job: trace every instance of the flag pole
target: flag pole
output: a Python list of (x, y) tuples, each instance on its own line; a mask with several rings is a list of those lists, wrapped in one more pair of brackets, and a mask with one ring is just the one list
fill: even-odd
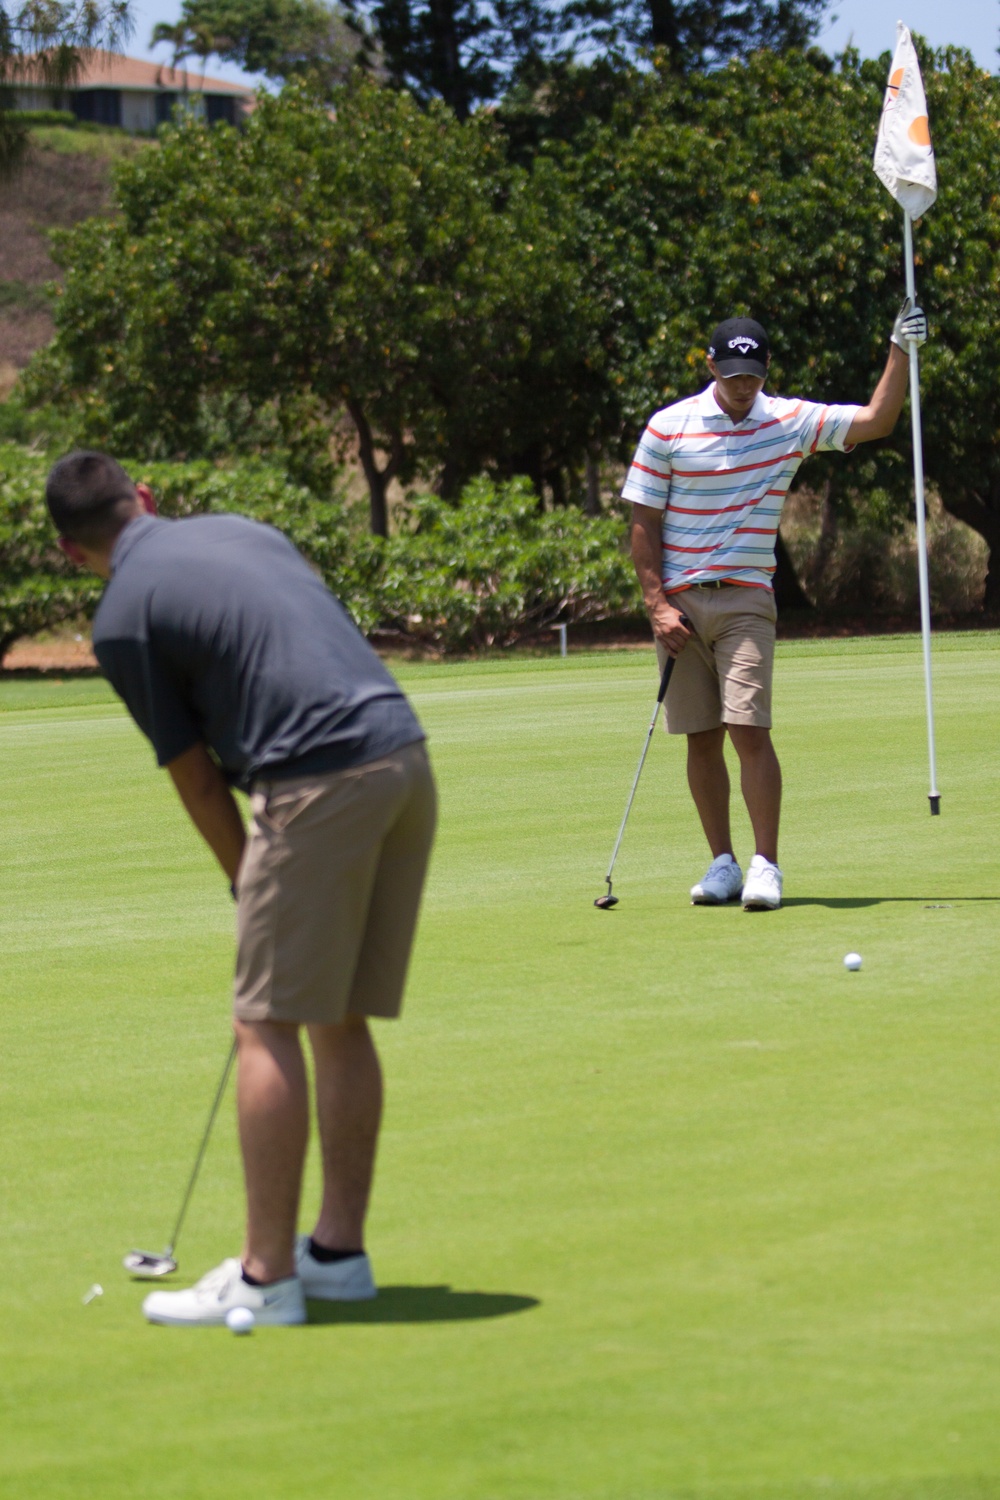
[[(940, 811), (940, 796), (937, 787), (930, 640), (930, 611), (925, 502), (919, 386), (919, 363), (918, 346), (914, 340), (908, 340), (913, 454), (918, 555), (918, 574), (926, 704), (930, 785), (929, 798), (931, 815), (938, 815)], [(912, 304), (916, 303), (911, 213), (904, 207), (904, 249), (906, 290)]]

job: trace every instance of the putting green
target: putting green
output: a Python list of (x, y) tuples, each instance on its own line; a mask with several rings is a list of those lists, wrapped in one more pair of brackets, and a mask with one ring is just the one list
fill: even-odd
[[(163, 1248), (227, 1049), (232, 903), (140, 737), (101, 683), (0, 684), (0, 742), (6, 779), (0, 1018), (0, 1494), (13, 1500), (315, 1500), (929, 1500), (1000, 1498), (1000, 1210), (995, 1189), (1000, 1149), (997, 812), (1000, 805), (1000, 639), (983, 635), (940, 638), (934, 656), (942, 817), (928, 817), (920, 644), (915, 638), (783, 645), (778, 653), (776, 738), (787, 778), (783, 848), (788, 903), (775, 915), (689, 907), (686, 891), (706, 862), (683, 782), (683, 746), (656, 735), (616, 871), (617, 910), (593, 910), (656, 693), (651, 652), (399, 668), (430, 735), (442, 796), (441, 830), (404, 1022), (378, 1028), (388, 1076), (388, 1106), (369, 1241), (384, 1295), (361, 1309), (320, 1308), (306, 1329), (228, 1332), (149, 1328), (119, 1258), (131, 1246)], [(240, 1180), (230, 1099), (222, 1112), (179, 1250), (183, 1277), (192, 1278), (240, 1246)], [(746, 819), (737, 819), (739, 856), (749, 856)], [(860, 974), (842, 969), (850, 949), (864, 955)]]

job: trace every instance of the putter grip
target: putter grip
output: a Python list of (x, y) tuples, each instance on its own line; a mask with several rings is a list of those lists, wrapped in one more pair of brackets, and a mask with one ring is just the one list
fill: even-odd
[[(677, 658), (668, 656), (662, 672), (659, 690), (657, 697), (657, 704), (662, 704), (665, 698), (672, 672)], [(688, 630), (692, 629), (689, 619), (682, 612), (681, 621)]]

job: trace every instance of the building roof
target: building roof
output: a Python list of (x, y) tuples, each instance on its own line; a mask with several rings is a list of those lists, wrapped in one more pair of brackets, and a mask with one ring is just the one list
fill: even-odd
[[(72, 91), (95, 89), (113, 89), (144, 92), (157, 91), (200, 93), (232, 96), (250, 101), (255, 96), (252, 88), (205, 76), (199, 67), (173, 67), (123, 56), (100, 49), (95, 49), (82, 55), (78, 73), (66, 87)], [(19, 68), (16, 83), (47, 83), (29, 58)]]

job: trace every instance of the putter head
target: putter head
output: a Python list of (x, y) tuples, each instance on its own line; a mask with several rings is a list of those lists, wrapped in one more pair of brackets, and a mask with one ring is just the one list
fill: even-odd
[(617, 905), (619, 899), (609, 892), (594, 900), (594, 904), (596, 908), (604, 910), (610, 909)]
[(156, 1279), (177, 1271), (177, 1263), (168, 1250), (160, 1254), (138, 1250), (131, 1250), (123, 1259), (123, 1266), (134, 1277), (140, 1279)]

